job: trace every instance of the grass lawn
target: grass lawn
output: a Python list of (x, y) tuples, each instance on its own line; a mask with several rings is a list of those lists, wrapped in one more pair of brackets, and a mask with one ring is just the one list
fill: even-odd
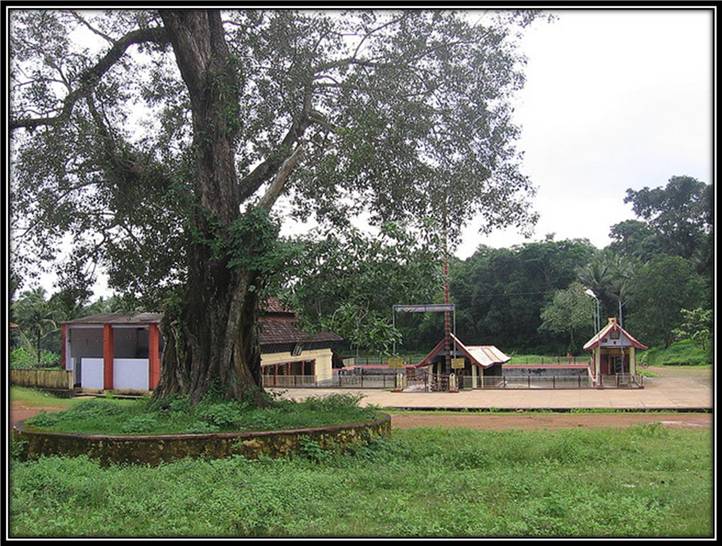
[(712, 448), (710, 431), (668, 429), (656, 424), (622, 429), (576, 429), (552, 431), (486, 431), (426, 429), (395, 431), (392, 438), (344, 455), (310, 450), (307, 455), (287, 459), (250, 461), (239, 457), (221, 460), (185, 460), (157, 467), (131, 466), (102, 467), (87, 458), (48, 458), (11, 464), (10, 525), (11, 536), (619, 536), (710, 536), (712, 532)]
[(639, 363), (645, 365), (657, 366), (664, 365), (711, 365), (711, 354), (700, 347), (691, 340), (682, 340), (671, 344), (668, 348), (658, 347), (653, 347), (645, 351), (640, 352), (638, 358)]
[(11, 402), (27, 407), (57, 407), (70, 408), (83, 401), (82, 399), (72, 398), (65, 398), (57, 396), (53, 394), (36, 389), (17, 386), (11, 386), (9, 396)]
[(312, 397), (300, 402), (288, 400), (272, 400), (267, 408), (250, 407), (242, 402), (232, 402), (209, 399), (193, 407), (185, 397), (159, 401), (148, 398), (129, 400), (96, 398), (77, 403), (65, 411), (39, 414), (25, 421), (27, 429), (61, 432), (124, 434), (198, 433), (228, 431), (250, 431), (301, 428), (340, 423), (351, 423), (371, 420), (379, 415), (375, 407), (359, 407), (357, 403), (360, 397), (352, 394), (340, 394), (326, 397)]

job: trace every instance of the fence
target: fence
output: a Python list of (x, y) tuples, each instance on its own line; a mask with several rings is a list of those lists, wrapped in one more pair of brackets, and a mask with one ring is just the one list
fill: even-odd
[[(595, 386), (591, 377), (587, 373), (574, 376), (567, 375), (523, 376), (477, 376), (475, 386), (471, 375), (457, 375), (457, 384), (461, 390), (482, 389), (587, 389)], [(317, 380), (315, 376), (273, 375), (263, 375), (263, 387), (295, 388), (335, 388), (394, 389), (396, 384), (396, 376), (388, 374), (337, 374), (331, 379)], [(441, 374), (416, 374), (405, 378), (406, 391), (446, 392), (449, 388), (449, 375)], [(613, 388), (643, 388), (643, 377), (638, 375), (618, 374), (601, 376), (598, 387)]]
[(72, 371), (61, 369), (10, 369), (10, 380), (11, 384), (30, 387), (53, 389), (72, 390), (74, 386)]
[[(563, 375), (544, 376), (540, 377), (530, 376), (477, 376), (475, 386), (472, 376), (466, 375), (459, 375), (456, 380), (461, 390), (484, 389), (584, 389), (594, 387), (588, 375), (579, 375), (575, 376)], [(444, 391), (448, 390), (449, 376), (434, 374), (425, 378), (419, 377), (407, 381), (407, 385), (414, 388), (409, 390)]]
[(527, 356), (512, 356), (512, 357), (508, 364), (511, 365), (533, 365), (556, 364), (587, 364), (591, 361), (589, 355), (585, 355), (569, 357), (565, 356), (544, 356), (531, 355)]
[(385, 374), (365, 374), (361, 375), (351, 374), (339, 374), (330, 379), (317, 380), (315, 376), (273, 375), (263, 375), (263, 387), (302, 388), (347, 388), (392, 389), (395, 387), (396, 378), (395, 375)]
[(644, 388), (644, 377), (640, 375), (634, 375), (625, 373), (625, 374), (604, 375), (600, 375), (598, 387), (607, 388)]

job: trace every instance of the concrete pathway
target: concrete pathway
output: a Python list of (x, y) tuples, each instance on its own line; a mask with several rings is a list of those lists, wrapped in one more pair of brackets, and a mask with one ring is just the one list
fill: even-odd
[(687, 367), (663, 368), (649, 367), (659, 376), (645, 379), (645, 389), (548, 389), (482, 390), (464, 391), (457, 393), (396, 393), (378, 389), (269, 389), (284, 392), (284, 398), (303, 399), (310, 396), (320, 396), (336, 393), (357, 393), (365, 395), (360, 404), (394, 408), (459, 409), (463, 408), (536, 409), (611, 408), (622, 409), (666, 409), (675, 410), (708, 409), (713, 408), (712, 368)]

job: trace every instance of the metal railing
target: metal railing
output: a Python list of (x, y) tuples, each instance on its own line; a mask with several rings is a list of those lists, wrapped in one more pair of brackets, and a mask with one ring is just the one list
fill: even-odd
[(396, 382), (396, 377), (389, 374), (360, 375), (354, 374), (336, 374), (332, 378), (319, 380), (315, 376), (273, 375), (263, 375), (263, 387), (269, 387), (292, 388), (352, 388), (375, 389), (391, 389), (395, 388)]
[(263, 375), (263, 387), (314, 387), (320, 385), (316, 377), (317, 376), (300, 375)]
[(622, 374), (604, 375), (600, 374), (597, 386), (603, 388), (644, 388), (644, 376), (637, 374), (620, 373)]

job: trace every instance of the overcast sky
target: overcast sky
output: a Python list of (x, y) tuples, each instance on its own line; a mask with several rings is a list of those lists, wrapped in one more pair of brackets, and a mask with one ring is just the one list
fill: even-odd
[[(532, 240), (543, 239), (545, 234), (554, 232), (558, 238), (586, 237), (599, 248), (608, 245), (610, 225), (635, 216), (623, 200), (627, 188), (661, 187), (674, 175), (687, 175), (712, 183), (712, 19), (710, 11), (579, 10), (555, 12), (559, 19), (551, 23), (537, 21), (527, 30), (521, 44), (528, 59), (526, 85), (518, 95), (516, 121), (522, 128), (519, 148), (524, 151), (523, 169), (537, 188), (535, 205), (540, 217)], [(466, 259), (480, 243), (501, 248), (526, 241), (514, 230), (498, 231), (486, 237), (479, 236), (473, 226), (468, 229), (456, 255)]]
[[(527, 84), (517, 96), (515, 118), (522, 129), (519, 149), (524, 151), (522, 169), (538, 190), (534, 203), (540, 217), (533, 238), (526, 239), (514, 230), (502, 230), (481, 237), (474, 222), (467, 229), (456, 254), (465, 259), (481, 244), (502, 247), (544, 238), (545, 234), (554, 232), (556, 238), (586, 238), (599, 247), (607, 246), (610, 225), (634, 217), (630, 206), (623, 203), (626, 189), (663, 186), (672, 175), (687, 175), (712, 183), (712, 20), (711, 11), (583, 10), (555, 12), (558, 18), (552, 22), (537, 21), (526, 30), (520, 46), (527, 57)], [(96, 286), (95, 295), (109, 295), (102, 275)], [(52, 293), (54, 277), (44, 277), (41, 284)], [(284, 232), (299, 232), (298, 226), (287, 226)]]

